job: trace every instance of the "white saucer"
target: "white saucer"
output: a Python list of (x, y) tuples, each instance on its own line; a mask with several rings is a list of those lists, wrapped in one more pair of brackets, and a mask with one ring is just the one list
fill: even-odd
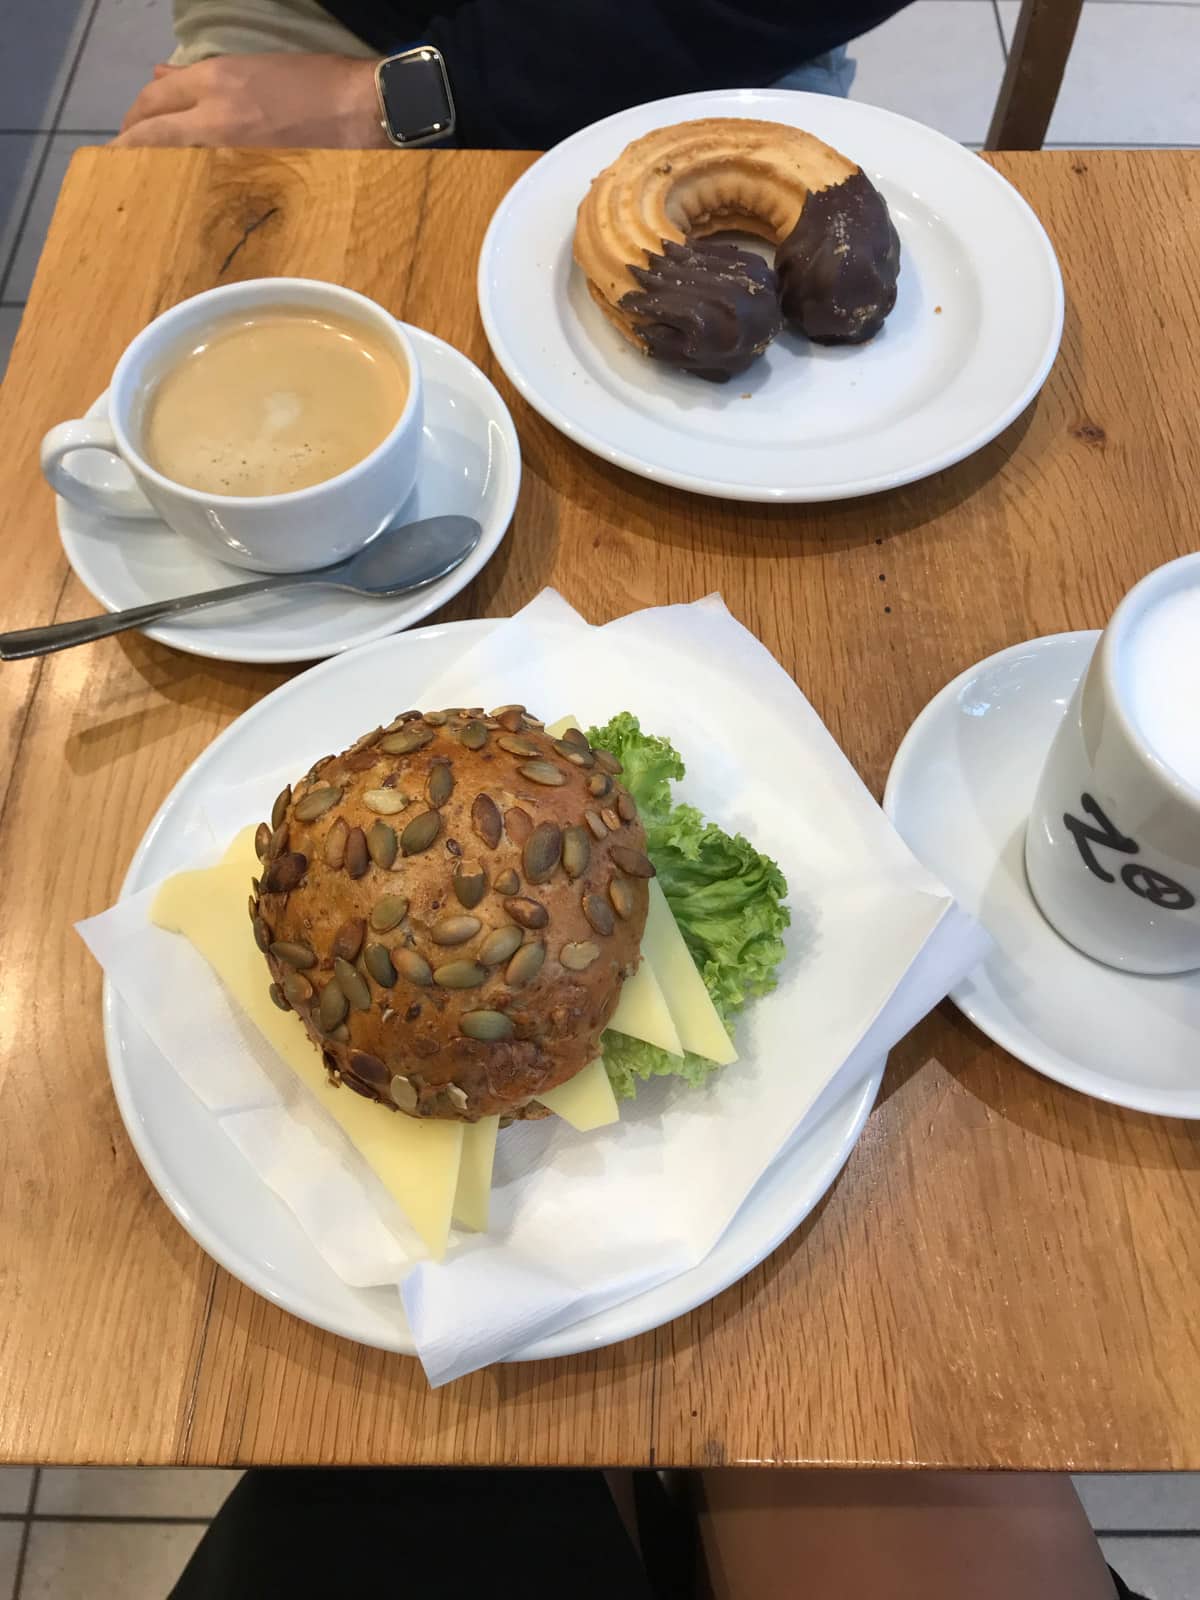
[[(468, 584), (496, 551), (512, 518), (521, 474), (519, 443), (509, 411), (491, 382), (459, 351), (423, 330), (405, 325), (417, 351), (425, 386), (424, 442), (418, 484), (398, 519), (407, 521), (444, 513), (468, 514), (482, 523), (483, 535), (473, 554), (452, 574), (409, 597), (378, 601), (325, 590), (265, 595), (146, 629), (148, 636), (192, 655), (256, 663), (310, 661), (409, 628), (435, 611)], [(84, 512), (59, 499), (56, 503), (60, 536), (73, 571), (108, 611), (115, 611), (156, 599), (244, 581), (250, 574), (212, 558), (154, 519), (112, 520)], [(78, 452), (71, 467), (83, 479), (130, 484), (128, 470), (101, 452)], [(87, 415), (102, 414), (106, 397), (101, 395)]]
[[(925, 477), (973, 453), (1013, 421), (1039, 390), (1058, 350), (1063, 318), (1063, 285), (1053, 249), (1037, 217), (1018, 193), (985, 162), (943, 135), (891, 112), (831, 96), (765, 88), (688, 94), (623, 111), (574, 134), (539, 160), (506, 195), (489, 226), (479, 262), (478, 291), (483, 324), (500, 365), (525, 399), (561, 432), (608, 461), (654, 480), (717, 497), (774, 502), (826, 501), (878, 491)], [(591, 181), (631, 140), (657, 127), (709, 116), (760, 118), (806, 128), (860, 164), (884, 194), (902, 242), (898, 301), (882, 333), (865, 346), (832, 348), (784, 335), (746, 373), (723, 385), (710, 384), (646, 359), (610, 324), (590, 297), (571, 256), (576, 210)]]
[(964, 909), (976, 916), (995, 940), (994, 950), (950, 995), (972, 1021), (1004, 1048), (1048, 1077), (1090, 1095), (1134, 1110), (1200, 1119), (1200, 974), (1165, 977), (1137, 976), (1106, 967), (1076, 950), (1056, 933), (1040, 914), (1027, 887), (1023, 857), (1026, 820), (1050, 742), (1100, 635), (1094, 631), (1048, 636), (1004, 650), (963, 673), (934, 698), (910, 728), (892, 765), (883, 807), (916, 856), (945, 883)]

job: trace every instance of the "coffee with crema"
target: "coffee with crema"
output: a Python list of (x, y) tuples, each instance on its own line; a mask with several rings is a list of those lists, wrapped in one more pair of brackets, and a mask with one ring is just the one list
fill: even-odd
[(149, 463), (173, 482), (207, 493), (231, 496), (263, 496), (300, 490), (339, 475), (369, 455), (390, 433), (405, 406), (409, 385), (404, 361), (375, 332), (345, 317), (300, 308), (268, 309), (215, 322), (168, 363), (149, 393), (142, 418), (142, 449)]

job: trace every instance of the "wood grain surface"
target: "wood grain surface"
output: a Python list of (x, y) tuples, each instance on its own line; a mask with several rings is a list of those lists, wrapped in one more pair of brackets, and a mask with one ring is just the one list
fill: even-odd
[[(1113, 1109), (1041, 1080), (943, 1006), (894, 1050), (879, 1103), (844, 1174), (809, 1221), (746, 1280), (700, 1310), (642, 1338), (582, 1358), (488, 1370), (431, 1394), (416, 1362), (357, 1347), (305, 1326), (240, 1286), (195, 1247), (155, 1195), (125, 1136), (109, 1086), (100, 1033), (100, 976), (71, 923), (112, 903), (141, 832), (178, 776), (228, 722), (284, 679), (284, 671), (210, 663), (131, 636), (0, 670), (0, 886), (0, 1460), (120, 1463), (881, 1463), (1054, 1468), (1200, 1468), (1200, 1145), (1196, 1126)], [(1060, 153), (993, 158), (1046, 220), (1066, 272), (1067, 321), (1062, 353), (1040, 398), (997, 442), (956, 468), (908, 489), (828, 507), (758, 508), (696, 498), (625, 475), (572, 446), (517, 400), (490, 357), (474, 303), (476, 252), (493, 207), (531, 158), (514, 155), (82, 151), (72, 163), (0, 400), (0, 626), (14, 627), (87, 614), (95, 604), (67, 569), (36, 460), (41, 432), (94, 400), (127, 340), (154, 314), (189, 294), (238, 277), (293, 272), (343, 281), (454, 343), (496, 380), (513, 409), (524, 449), (524, 482), (512, 534), (483, 574), (441, 615), (509, 614), (549, 583), (596, 622), (648, 604), (691, 600), (715, 589), (795, 676), (876, 795), (908, 724), (943, 683), (985, 654), (1033, 635), (1100, 625), (1133, 581), (1197, 540), (1200, 153)]]

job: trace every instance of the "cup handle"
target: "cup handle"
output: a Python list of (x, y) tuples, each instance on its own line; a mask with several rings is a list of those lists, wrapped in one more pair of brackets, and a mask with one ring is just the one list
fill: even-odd
[(92, 418), (68, 421), (55, 426), (43, 437), (40, 458), (43, 474), (56, 493), (78, 508), (98, 515), (123, 518), (147, 518), (159, 515), (137, 486), (98, 485), (86, 483), (69, 470), (68, 459), (73, 452), (83, 449), (98, 449), (104, 451), (123, 464), (111, 426), (106, 419)]

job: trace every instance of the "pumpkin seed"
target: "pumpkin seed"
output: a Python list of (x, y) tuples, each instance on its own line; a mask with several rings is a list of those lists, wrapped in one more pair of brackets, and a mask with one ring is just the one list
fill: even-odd
[(616, 812), (610, 808), (604, 808), (600, 814), (602, 820), (609, 831), (617, 831), (620, 826), (620, 820)]
[(294, 807), (294, 815), (298, 820), (309, 822), (316, 820), (341, 799), (343, 791), (339, 786), (324, 786), (308, 792)]
[(356, 968), (347, 961), (339, 957), (334, 957), (335, 980), (339, 983), (343, 994), (351, 1006), (359, 1012), (368, 1012), (371, 1007), (371, 994), (366, 982)]
[(523, 985), (533, 980), (541, 970), (546, 954), (545, 945), (539, 941), (522, 944), (511, 959), (505, 971), (505, 982), (511, 986)]
[(586, 749), (564, 739), (557, 739), (552, 742), (554, 750), (567, 760), (580, 767), (589, 768), (595, 764), (595, 758), (590, 749)]
[(336, 932), (331, 947), (331, 955), (347, 962), (353, 962), (359, 953), (365, 933), (365, 921), (360, 918), (352, 918), (343, 923)]
[(567, 876), (573, 880), (581, 876), (587, 871), (590, 860), (590, 841), (587, 831), (574, 824), (563, 831), (562, 863)]
[(503, 926), (492, 931), (484, 940), (478, 952), (479, 962), (486, 966), (494, 966), (506, 962), (522, 944), (523, 934), (521, 927), (511, 926)]
[(438, 835), (441, 827), (441, 815), (435, 810), (430, 810), (421, 813), (409, 822), (400, 835), (400, 848), (405, 857), (421, 853), (430, 847)]
[(477, 963), (467, 960), (460, 960), (440, 965), (433, 973), (434, 982), (443, 988), (462, 989), (479, 986), (487, 977), (486, 969)]
[(307, 869), (307, 856), (298, 852), (288, 852), (280, 855), (271, 862), (262, 880), (264, 891), (270, 893), (288, 893), (300, 883)]
[(591, 965), (600, 954), (599, 947), (591, 941), (569, 943), (563, 946), (559, 958), (562, 965), (570, 971), (582, 971)]
[(322, 1031), (329, 1034), (343, 1021), (347, 1014), (349, 1004), (336, 977), (329, 980), (321, 991), (318, 1009), (319, 1020)]
[(283, 993), (291, 1006), (296, 1006), (306, 1003), (311, 1000), (314, 992), (312, 983), (299, 972), (287, 972), (284, 977), (282, 984)]
[(377, 1088), (384, 1089), (388, 1088), (391, 1075), (384, 1063), (377, 1057), (365, 1051), (353, 1050), (349, 1056), (349, 1069), (359, 1078)]
[(610, 856), (623, 873), (636, 878), (651, 878), (656, 876), (656, 870), (652, 863), (644, 853), (625, 845), (613, 845)]
[(617, 797), (617, 811), (622, 820), (630, 822), (637, 818), (637, 808), (632, 796), (627, 791), (622, 791)]
[(472, 804), (471, 815), (472, 825), (477, 835), (491, 849), (498, 848), (502, 831), (502, 823), (499, 808), (489, 794), (479, 793)]
[(256, 915), (253, 919), (253, 931), (256, 944), (261, 952), (267, 953), (271, 942), (271, 931), (269, 926), (261, 915)]
[(596, 773), (588, 780), (588, 788), (590, 793), (597, 798), (605, 798), (612, 788), (612, 779), (606, 773)]
[(499, 747), (512, 754), (523, 757), (536, 757), (540, 755), (540, 747), (529, 740), (512, 734), (504, 734), (498, 738), (496, 742)]
[(431, 938), (437, 944), (443, 946), (455, 945), (467, 942), (480, 931), (482, 924), (478, 918), (468, 915), (451, 915), (440, 918), (432, 925)]
[(466, 723), (460, 731), (459, 736), (461, 742), (468, 750), (480, 750), (488, 741), (488, 732), (483, 723), (477, 720), (473, 720)]
[(525, 843), (523, 851), (523, 869), (526, 880), (531, 884), (538, 884), (546, 881), (552, 876), (562, 857), (563, 843), (563, 831), (553, 822), (541, 822), (531, 833)]
[[(333, 1029), (326, 1037), (341, 1044), (347, 1044), (350, 1038), (349, 1027), (344, 1022)], [(360, 1094), (367, 1095), (366, 1089), (357, 1085), (353, 1079), (348, 1077), (339, 1079)]]
[(382, 757), (381, 753), (377, 750), (371, 749), (358, 749), (346, 753), (341, 759), (342, 768), (348, 772), (361, 772), (366, 771), (378, 764)]
[(388, 735), (379, 742), (379, 749), (387, 754), (396, 755), (410, 754), (432, 742), (434, 735), (431, 729), (423, 724), (405, 726), (400, 731)]
[(256, 877), (252, 877), (251, 882), (252, 891), (254, 896), (258, 896), (261, 891), (260, 879)]
[(521, 926), (528, 929), (536, 929), (546, 926), (549, 920), (549, 914), (545, 906), (532, 898), (524, 897), (514, 897), (504, 900), (505, 910), (512, 919)]
[(279, 986), (273, 982), (269, 988), (269, 996), (272, 1002), (281, 1010), (286, 1012), (292, 1009), (290, 1003), (285, 996)]
[(253, 893), (248, 899), (248, 913), (252, 924), (259, 913), (259, 903)]
[(571, 743), (585, 749), (591, 749), (590, 743), (581, 728), (576, 727), (566, 729), (562, 736), (564, 741)]
[(339, 816), (334, 821), (325, 837), (323, 848), (323, 858), (326, 864), (334, 870), (341, 870), (345, 857), (346, 843), (349, 831), (348, 825), (343, 817)]
[(430, 965), (416, 951), (400, 950), (392, 952), (392, 961), (399, 975), (415, 986), (426, 987), (432, 985), (433, 975)]
[(520, 807), (512, 807), (504, 813), (505, 829), (512, 841), (519, 847), (523, 846), (528, 839), (533, 829), (532, 817)]
[(504, 896), (515, 895), (520, 887), (520, 878), (514, 869), (506, 869), (497, 876), (494, 887), (496, 892)]
[(301, 942), (285, 941), (275, 941), (270, 946), (270, 952), (278, 960), (296, 970), (307, 970), (316, 964), (316, 956), (310, 947)]
[(560, 786), (566, 782), (566, 776), (562, 771), (547, 760), (539, 760), (526, 763), (518, 768), (519, 773), (530, 781), (543, 786)]
[(401, 1075), (394, 1075), (391, 1080), (390, 1089), (391, 1097), (396, 1106), (402, 1111), (412, 1113), (416, 1108), (418, 1099), (417, 1090), (408, 1078)]
[(398, 790), (386, 788), (377, 788), (363, 792), (363, 804), (373, 813), (384, 816), (394, 815), (404, 810), (409, 803), (409, 797)]
[(264, 821), (259, 824), (256, 830), (254, 843), (256, 855), (260, 861), (265, 861), (266, 853), (269, 846), (273, 829)]
[(615, 776), (619, 775), (624, 771), (620, 762), (608, 752), (598, 749), (594, 752), (597, 766), (603, 771)]
[(362, 828), (356, 826), (349, 831), (345, 844), (344, 861), (345, 870), (351, 878), (357, 879), (363, 876), (367, 870), (369, 858), (366, 836)]
[(428, 725), (434, 727), (439, 727), (444, 726), (448, 719), (448, 713), (445, 711), (431, 711), (423, 714), (422, 720)]
[(383, 988), (391, 988), (395, 983), (397, 974), (386, 946), (376, 943), (366, 945), (363, 960), (366, 968), (372, 978)]
[(515, 733), (522, 729), (524, 718), (524, 707), (520, 705), (509, 705), (494, 709), (490, 715), (506, 732)]
[(467, 910), (473, 910), (484, 896), (487, 888), (487, 876), (481, 864), (474, 860), (458, 862), (453, 879), (454, 892), (460, 904)]
[(608, 903), (598, 895), (591, 894), (583, 896), (582, 907), (586, 919), (595, 932), (603, 936), (612, 935), (615, 926), (613, 910)]
[(289, 784), (279, 794), (274, 801), (271, 814), (271, 829), (278, 828), (283, 822), (292, 798), (292, 790)]
[(446, 1094), (452, 1106), (461, 1113), (466, 1113), (469, 1104), (468, 1097), (461, 1087), (456, 1084), (448, 1084), (446, 1088)]
[(366, 846), (372, 861), (383, 870), (389, 870), (395, 861), (397, 853), (397, 839), (394, 829), (387, 823), (380, 819), (373, 822), (366, 834)]
[(633, 885), (625, 878), (614, 876), (609, 885), (609, 898), (618, 916), (626, 920), (632, 915), (635, 903)]
[(408, 910), (408, 902), (405, 897), (397, 895), (386, 895), (377, 901), (370, 914), (370, 925), (373, 930), (379, 932), (389, 932), (403, 920)]
[(589, 809), (584, 812), (585, 820), (593, 836), (601, 841), (607, 837), (607, 830), (599, 814), (595, 811)]
[(460, 1031), (469, 1037), (484, 1042), (499, 1042), (511, 1038), (514, 1030), (514, 1024), (504, 1013), (492, 1010), (476, 1010), (462, 1014), (459, 1020)]
[(449, 800), (454, 788), (454, 777), (448, 762), (440, 761), (434, 764), (429, 775), (427, 787), (427, 795), (430, 806), (437, 808), (442, 806)]
[(279, 825), (273, 832), (266, 851), (265, 861), (273, 861), (285, 851), (288, 843), (288, 830), (285, 822)]

